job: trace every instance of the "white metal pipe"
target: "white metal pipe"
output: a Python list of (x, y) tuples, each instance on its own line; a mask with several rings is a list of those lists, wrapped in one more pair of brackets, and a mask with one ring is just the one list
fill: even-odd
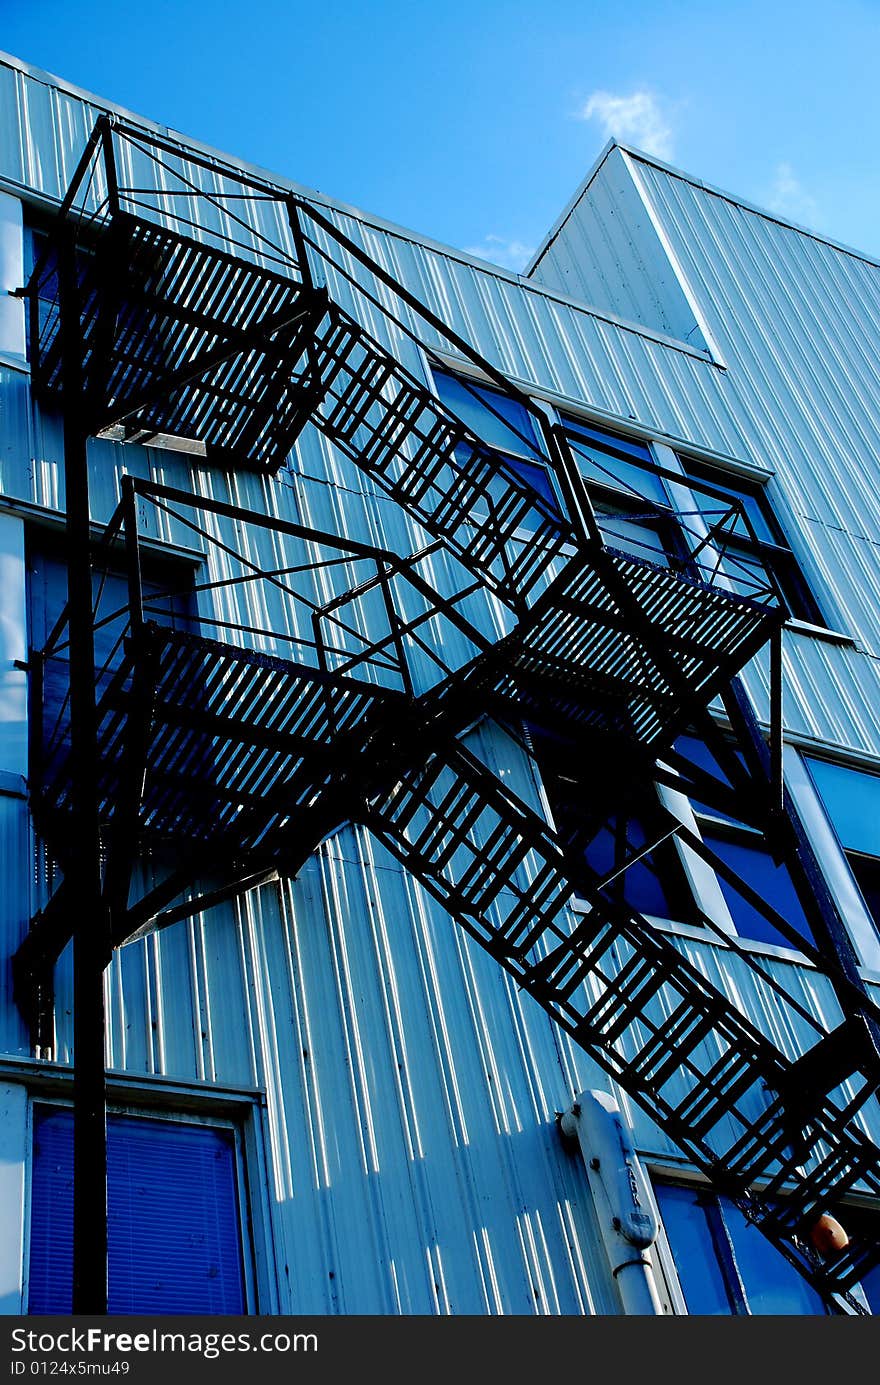
[(0, 353), (5, 357), (19, 357), (24, 364), (25, 356), (25, 302), (12, 294), (24, 284), (23, 224), (22, 204), (18, 199), (0, 192)]
[(606, 1253), (627, 1315), (661, 1315), (664, 1311), (650, 1254), (659, 1229), (647, 1183), (617, 1104), (609, 1094), (599, 1091), (585, 1091), (562, 1117), (560, 1124), (563, 1135), (578, 1141), (586, 1169)]

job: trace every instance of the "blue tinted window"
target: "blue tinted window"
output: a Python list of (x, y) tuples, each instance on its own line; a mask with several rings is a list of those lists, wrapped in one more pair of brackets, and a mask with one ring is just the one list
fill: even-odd
[(612, 449), (623, 456), (632, 458), (648, 465), (653, 465), (651, 453), (647, 444), (635, 440), (612, 434), (581, 421), (565, 418), (565, 426), (572, 440), (583, 446), (595, 445), (599, 450)]
[(728, 1315), (733, 1312), (701, 1199), (702, 1195), (692, 1188), (658, 1184), (655, 1190), (661, 1216), (672, 1253), (680, 1285), (689, 1313), (704, 1315)]
[[(852, 1241), (866, 1245), (876, 1245), (880, 1237), (880, 1212), (867, 1210), (863, 1208), (845, 1207), (837, 1209), (837, 1213)], [(880, 1315), (880, 1265), (876, 1265), (863, 1278), (860, 1285), (873, 1315)]]
[(748, 1223), (731, 1200), (700, 1188), (660, 1184), (656, 1186), (655, 1192), (686, 1305), (690, 1314), (723, 1315), (748, 1312), (753, 1315), (825, 1315), (826, 1309), (821, 1298), (764, 1235)]
[(524, 406), (497, 391), (466, 382), (462, 378), (440, 372), (434, 372), (434, 380), (439, 397), (449, 408), (478, 438), (499, 451), (530, 454), (533, 448), (539, 451), (535, 429), (530, 414)]
[(716, 571), (724, 575), (738, 594), (758, 600), (768, 596), (772, 589), (772, 570), (762, 557), (749, 550), (725, 540), (721, 548), (719, 559), (712, 565), (705, 561), (701, 566), (704, 572), (708, 569), (713, 580)]
[[(724, 537), (719, 546), (723, 551), (721, 569), (736, 589), (744, 595), (763, 600), (773, 589), (793, 617), (812, 623), (823, 624), (822, 615), (806, 582), (762, 485), (719, 475), (714, 469), (687, 462), (686, 470), (694, 503), (709, 526), (721, 521)], [(724, 515), (731, 501), (739, 501), (749, 522), (748, 526), (741, 515), (732, 521)], [(706, 494), (704, 486), (716, 493)]]
[[(697, 770), (701, 770), (719, 782), (722, 788), (730, 789), (730, 782), (703, 741), (691, 736), (680, 736), (675, 743), (675, 750), (689, 761)], [(695, 812), (704, 812), (732, 823), (740, 821), (729, 814), (723, 812), (716, 806), (705, 804), (692, 795), (689, 800)], [(742, 763), (744, 759), (739, 751), (732, 751)]]
[(547, 502), (551, 510), (556, 514), (561, 514), (559, 502), (550, 472), (548, 468), (537, 463), (533, 463), (511, 458), (507, 458), (511, 469)]
[[(813, 942), (812, 934), (789, 872), (785, 866), (777, 866), (764, 844), (763, 835), (745, 830), (742, 821), (693, 795), (690, 800), (695, 813), (711, 815), (717, 823), (700, 822), (701, 836), (706, 845), (722, 859), (740, 879), (789, 922), (807, 942)], [(731, 884), (718, 874), (717, 878), (737, 933), (742, 937), (787, 947), (794, 944), (781, 933)], [(717, 780), (721, 788), (731, 789), (730, 781), (704, 742), (690, 736), (680, 736), (675, 743), (675, 749), (695, 767)], [(731, 746), (731, 751), (742, 764), (744, 756)]]
[[(181, 1122), (109, 1116), (107, 1137), (108, 1171), (109, 1312), (117, 1314), (240, 1314), (246, 1312), (234, 1140), (230, 1130)], [(69, 1108), (35, 1107), (28, 1312), (35, 1314), (68, 1314), (72, 1311), (73, 1117)]]
[(862, 1286), (873, 1315), (880, 1315), (880, 1265), (869, 1272), (862, 1281)]
[(807, 758), (807, 765), (841, 845), (846, 849), (880, 857), (880, 776), (830, 762)]
[(718, 1198), (750, 1310), (753, 1315), (794, 1314), (823, 1314), (825, 1309), (821, 1298), (799, 1273), (755, 1226), (749, 1223), (728, 1198)]
[[(755, 845), (703, 832), (703, 841), (750, 887), (790, 923), (808, 943), (814, 940), (788, 871), (784, 866), (777, 866), (767, 850), (757, 841)], [(718, 875), (719, 884), (729, 909), (737, 933), (742, 937), (791, 948), (794, 944), (782, 934), (728, 882)]]
[(648, 448), (644, 445), (610, 435), (567, 419), (565, 426), (582, 474), (586, 480), (620, 490), (635, 501), (641, 500), (668, 508), (669, 498), (662, 479), (656, 473), (656, 466)]
[[(739, 501), (751, 524), (752, 531), (756, 539), (763, 543), (778, 545), (783, 537), (771, 515), (767, 500), (760, 488), (751, 488), (745, 483), (738, 485), (732, 483), (728, 476), (722, 479), (710, 470), (687, 466), (687, 474), (696, 481), (693, 493), (697, 507), (711, 523), (719, 519), (727, 501)], [(751, 538), (748, 527), (740, 517), (732, 527), (733, 532), (747, 540)], [(712, 491), (720, 494), (707, 494), (699, 489), (701, 481)]]
[(611, 548), (642, 561), (668, 567), (669, 560), (662, 536), (658, 529), (647, 523), (612, 512), (598, 502), (595, 507), (597, 521), (605, 542)]
[[(674, 911), (671, 906), (658, 874), (649, 867), (648, 857), (628, 867), (618, 878), (624, 901), (634, 910), (640, 913), (665, 918), (673, 916)], [(601, 829), (591, 843), (585, 854), (587, 862), (598, 875), (604, 876), (612, 872), (617, 864), (615, 836), (608, 827)], [(638, 823), (630, 821), (626, 856), (633, 855), (645, 845), (647, 840), (644, 831)]]

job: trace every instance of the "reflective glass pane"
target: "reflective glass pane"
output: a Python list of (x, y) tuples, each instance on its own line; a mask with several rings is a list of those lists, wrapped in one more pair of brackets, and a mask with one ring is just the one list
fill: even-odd
[[(722, 789), (731, 787), (728, 779), (703, 741), (691, 736), (680, 736), (675, 743), (675, 750), (689, 761), (697, 770), (701, 770), (717, 781)], [(716, 806), (702, 802), (694, 795), (690, 795), (690, 802), (695, 812), (708, 814), (731, 823), (741, 822), (740, 819), (722, 811)], [(737, 758), (743, 763), (742, 753), (730, 747)]]
[[(740, 595), (762, 601), (773, 589), (772, 580), (765, 562), (760, 555), (734, 545), (728, 545), (718, 552), (717, 570), (726, 577), (735, 591)], [(701, 554), (700, 561), (704, 566), (707, 560)], [(712, 560), (712, 570), (714, 575), (714, 561)]]
[(754, 1315), (824, 1315), (825, 1309), (822, 1300), (801, 1275), (756, 1227), (749, 1223), (729, 1199), (721, 1197), (719, 1201), (733, 1248), (737, 1269), (743, 1284), (750, 1311)]
[[(724, 498), (741, 502), (750, 522), (754, 535), (759, 541), (776, 545), (781, 542), (781, 534), (771, 517), (767, 500), (760, 491), (749, 488), (747, 484), (738, 485), (732, 482), (729, 477), (718, 477), (710, 471), (687, 466), (686, 474), (694, 483), (693, 494), (697, 507), (710, 524), (719, 520), (724, 509)], [(747, 527), (741, 520), (733, 526), (734, 531), (744, 537), (750, 537)], [(709, 494), (700, 489), (701, 483), (714, 494)]]
[(700, 1199), (703, 1194), (694, 1189), (678, 1186), (657, 1184), (655, 1190), (661, 1216), (670, 1246), (683, 1295), (689, 1313), (705, 1315), (730, 1315), (733, 1309), (727, 1293), (707, 1220)]
[(846, 852), (847, 859), (868, 910), (876, 924), (880, 927), (880, 859)]
[[(673, 914), (667, 894), (658, 875), (647, 863), (653, 858), (649, 856), (628, 867), (619, 878), (624, 900), (633, 910), (643, 914), (669, 919)], [(604, 876), (612, 872), (618, 864), (615, 839), (611, 830), (604, 826), (593, 840), (585, 853), (586, 861), (599, 876)], [(629, 821), (629, 840), (625, 855), (632, 855), (644, 846), (647, 839), (639, 823)]]
[(582, 475), (589, 482), (620, 490), (635, 499), (666, 506), (670, 503), (662, 478), (658, 476), (650, 458), (646, 453), (645, 466), (598, 445), (587, 439), (571, 438), (572, 447)]
[(538, 448), (536, 432), (529, 412), (517, 402), (496, 391), (478, 386), (459, 377), (435, 371), (434, 380), (439, 397), (451, 410), (478, 438), (499, 451), (530, 454), (532, 447)]
[(846, 849), (880, 857), (880, 776), (846, 766), (806, 757), (806, 763), (841, 845)]
[(587, 446), (594, 445), (601, 450), (613, 449), (616, 453), (639, 460), (649, 466), (653, 465), (652, 455), (647, 444), (631, 439), (609, 433), (602, 429), (593, 427), (582, 421), (564, 417), (563, 421), (572, 441), (579, 446)]
[(656, 464), (649, 449), (645, 444), (608, 434), (584, 424), (567, 419), (564, 424), (584, 478), (603, 485), (623, 490), (629, 495), (649, 500), (656, 504), (668, 506), (669, 498), (663, 481), (657, 474)]
[[(880, 1212), (856, 1207), (845, 1206), (835, 1209), (835, 1213), (853, 1242), (862, 1246), (880, 1244)], [(861, 1281), (861, 1288), (873, 1315), (880, 1315), (880, 1264), (867, 1273)]]
[(662, 566), (668, 566), (668, 558), (660, 533), (648, 524), (616, 514), (607, 513), (597, 505), (596, 516), (601, 531), (607, 545), (634, 558)]
[(561, 509), (549, 468), (536, 463), (532, 463), (508, 456), (508, 461), (512, 470), (530, 485), (548, 504), (555, 514), (561, 514)]
[[(754, 891), (788, 921), (807, 942), (814, 941), (787, 869), (774, 863), (769, 853), (756, 842), (754, 846), (703, 831), (703, 841)], [(719, 884), (729, 909), (736, 931), (741, 937), (791, 948), (794, 944), (782, 934), (728, 882), (718, 875)]]

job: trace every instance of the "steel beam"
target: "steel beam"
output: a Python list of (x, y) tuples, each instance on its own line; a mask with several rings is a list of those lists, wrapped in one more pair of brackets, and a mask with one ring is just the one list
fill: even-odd
[(66, 228), (59, 247), (59, 285), (63, 358), (67, 393), (64, 420), (64, 456), (70, 648), (70, 726), (73, 812), (70, 819), (69, 902), (73, 914), (74, 1066), (73, 1313), (104, 1314), (107, 1310), (107, 1190), (104, 971), (110, 956), (109, 917), (102, 898), (101, 851), (97, 786), (97, 731), (87, 434), (85, 421), (75, 246), (71, 228)]

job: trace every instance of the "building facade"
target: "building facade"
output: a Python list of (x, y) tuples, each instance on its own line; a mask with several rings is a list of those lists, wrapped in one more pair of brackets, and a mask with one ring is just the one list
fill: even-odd
[[(112, 954), (104, 974), (110, 1311), (331, 1314), (823, 1313), (869, 1311), (880, 1302), (876, 1010), (880, 957), (880, 512), (875, 348), (880, 330), (879, 264), (612, 143), (521, 277), (230, 160), (6, 57), (2, 61), (0, 379), (2, 383), (0, 797), (6, 887), (0, 907), (8, 986), (0, 1013), (2, 1301), (6, 1313), (71, 1311), (75, 974), (71, 936), (107, 908)], [(97, 893), (89, 896), (77, 677), (68, 503), (78, 428), (88, 472), (76, 503), (90, 505)], [(821, 1241), (831, 1216), (845, 1228), (847, 1248)]]

